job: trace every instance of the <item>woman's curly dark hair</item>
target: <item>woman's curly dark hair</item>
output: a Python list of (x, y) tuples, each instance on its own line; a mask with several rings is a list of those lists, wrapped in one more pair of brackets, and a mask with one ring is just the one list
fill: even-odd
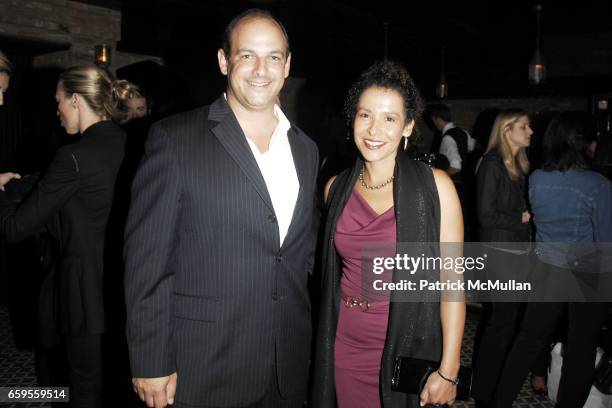
[(345, 100), (343, 111), (348, 128), (352, 128), (357, 109), (359, 99), (364, 91), (372, 87), (376, 87), (395, 90), (401, 94), (404, 103), (405, 115), (407, 120), (415, 120), (419, 118), (423, 111), (423, 102), (419, 92), (412, 78), (406, 69), (402, 64), (391, 61), (381, 61), (375, 63), (360, 74), (358, 79), (351, 87)]

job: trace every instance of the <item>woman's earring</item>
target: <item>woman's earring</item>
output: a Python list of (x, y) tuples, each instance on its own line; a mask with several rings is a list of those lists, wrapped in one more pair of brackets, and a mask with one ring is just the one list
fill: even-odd
[(406, 137), (404, 137), (404, 151), (406, 151), (408, 146), (408, 138)]

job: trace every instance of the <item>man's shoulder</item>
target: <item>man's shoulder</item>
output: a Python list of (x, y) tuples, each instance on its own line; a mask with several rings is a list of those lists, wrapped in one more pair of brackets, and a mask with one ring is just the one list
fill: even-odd
[(469, 135), (467, 131), (457, 126), (454, 126), (446, 131), (443, 136), (448, 136), (452, 137), (457, 136)]
[(310, 138), (306, 132), (305, 132), (295, 124), (296, 123), (291, 122), (291, 127), (294, 131), (298, 138), (304, 142), (307, 146), (309, 148), (318, 152), (318, 148), (315, 142)]
[(440, 144), (440, 147), (447, 146), (445, 147), (456, 145), (456, 143), (454, 137), (447, 132), (443, 135), (442, 136)]
[(176, 131), (193, 129), (195, 127), (204, 126), (209, 122), (208, 117), (210, 105), (206, 105), (184, 112), (171, 115), (153, 123), (152, 128), (161, 128), (165, 130), (174, 132)]

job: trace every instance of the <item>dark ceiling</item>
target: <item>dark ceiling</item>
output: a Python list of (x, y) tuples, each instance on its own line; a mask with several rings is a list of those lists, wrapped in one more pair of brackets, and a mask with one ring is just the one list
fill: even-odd
[[(292, 48), (292, 75), (305, 78), (322, 86), (331, 86), (344, 90), (354, 76), (373, 61), (384, 57), (385, 29), (387, 24), (388, 57), (402, 62), (407, 66), (426, 95), (431, 93), (440, 75), (440, 52), (442, 45), (446, 46), (446, 74), (452, 95), (468, 97), (530, 94), (531, 90), (527, 84), (527, 64), (534, 50), (536, 18), (533, 1), (445, 2), (434, 1), (348, 0), (249, 0), (82, 0), (87, 3), (110, 7), (122, 11), (122, 40), (118, 46), (118, 50), (161, 56), (169, 68), (184, 72), (217, 74), (215, 52), (219, 44), (220, 34), (229, 19), (246, 8), (257, 7), (269, 9), (283, 21), (290, 35)], [(594, 33), (612, 33), (612, 1), (569, 3), (550, 0), (540, 2), (543, 6), (542, 22), (544, 55), (553, 62), (563, 50), (546, 48), (548, 39), (558, 38), (579, 40)], [(577, 74), (570, 78), (550, 78), (547, 93), (574, 94), (602, 84), (599, 76)], [(609, 76), (603, 81), (612, 85)], [(586, 44), (579, 50), (588, 49)]]

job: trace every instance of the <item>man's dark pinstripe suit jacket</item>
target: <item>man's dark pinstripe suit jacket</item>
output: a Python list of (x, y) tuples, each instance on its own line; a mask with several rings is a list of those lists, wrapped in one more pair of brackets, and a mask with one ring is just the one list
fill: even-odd
[(144, 157), (134, 181), (125, 242), (126, 273), (127, 333), (133, 377), (159, 377), (178, 372), (176, 402), (203, 406), (242, 406), (257, 401), (277, 379), (280, 393), (285, 396), (304, 395), (307, 382), (311, 333), (310, 303), (307, 286), (314, 250), (313, 219), (318, 158), (317, 146), (297, 127), (291, 126), (288, 136), (300, 185), (297, 201), (287, 236), (280, 247), (278, 224), (264, 180), (244, 135), (225, 99), (222, 95), (211, 105), (165, 119), (155, 124), (150, 133)]

